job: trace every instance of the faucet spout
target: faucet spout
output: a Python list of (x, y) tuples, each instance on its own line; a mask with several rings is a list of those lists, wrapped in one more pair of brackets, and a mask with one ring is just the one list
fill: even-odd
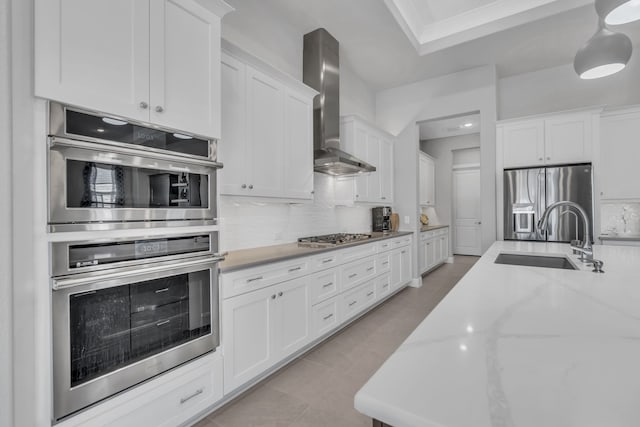
[(566, 206), (575, 210), (582, 221), (584, 228), (584, 242), (580, 248), (575, 248), (582, 253), (580, 260), (583, 262), (589, 262), (593, 257), (593, 250), (591, 242), (589, 216), (582, 206), (574, 202), (568, 201), (558, 201), (548, 206), (537, 224), (538, 231), (543, 231), (547, 226), (549, 214), (555, 209), (562, 206)]

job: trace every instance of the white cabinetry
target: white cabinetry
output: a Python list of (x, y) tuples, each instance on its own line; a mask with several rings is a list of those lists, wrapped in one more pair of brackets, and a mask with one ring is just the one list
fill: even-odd
[(603, 115), (601, 126), (600, 170), (599, 171), (601, 196), (603, 200), (609, 200), (640, 199), (640, 144), (638, 140), (640, 133), (640, 107), (621, 111), (611, 112)]
[(597, 115), (592, 112), (559, 114), (545, 117), (506, 122), (498, 125), (498, 140), (502, 146), (502, 160), (504, 168), (511, 168), (585, 162), (590, 162), (592, 158), (593, 130)]
[(353, 200), (359, 202), (382, 203), (390, 206), (393, 202), (393, 144), (394, 138), (390, 135), (373, 126), (356, 116), (346, 116), (341, 118), (340, 134), (342, 147), (345, 151), (366, 162), (376, 167), (376, 171), (346, 180), (342, 185), (353, 185)]
[(419, 203), (423, 206), (430, 206), (435, 205), (435, 163), (433, 158), (424, 153), (420, 152), (419, 163)]
[(154, 124), (212, 138), (220, 138), (220, 18), (233, 9), (221, 0), (213, 1), (209, 10), (193, 0), (126, 1), (70, 0), (37, 0), (35, 6), (35, 92), (37, 96), (85, 108)]
[(225, 165), (220, 174), (220, 194), (288, 199), (313, 199), (313, 159), (312, 110), (315, 91), (274, 69), (225, 42), (222, 57), (222, 102), (224, 106), (222, 117), (222, 139), (218, 146), (218, 159)]
[(430, 231), (421, 232), (419, 247), (419, 269), (421, 274), (422, 274), (445, 262), (449, 255), (449, 246), (448, 227)]

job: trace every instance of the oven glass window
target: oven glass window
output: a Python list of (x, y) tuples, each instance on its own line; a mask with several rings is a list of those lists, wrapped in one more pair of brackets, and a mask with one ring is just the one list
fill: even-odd
[(210, 269), (140, 282), (133, 284), (70, 295), (71, 387), (76, 386), (133, 363), (211, 333), (211, 301), (210, 294), (211, 282)]
[(168, 132), (136, 125), (123, 121), (78, 112), (66, 109), (66, 133), (71, 134), (113, 141), (190, 155), (209, 158), (209, 140), (194, 138), (184, 134)]
[(166, 171), (67, 159), (67, 207), (74, 208), (209, 208), (208, 196), (209, 190), (208, 175), (183, 172)]

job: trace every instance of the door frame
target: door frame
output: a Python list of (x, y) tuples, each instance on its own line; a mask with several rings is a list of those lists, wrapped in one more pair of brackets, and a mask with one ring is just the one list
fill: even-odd
[[(481, 163), (465, 163), (467, 164), (452, 165), (452, 175), (451, 182), (452, 186), (451, 211), (451, 237), (450, 252), (455, 256), (457, 226), (456, 228), (456, 193), (455, 178), (456, 172), (463, 171), (478, 171), (480, 177), (481, 179)], [(480, 236), (480, 246), (478, 254), (467, 254), (465, 255), (477, 256), (481, 256), (483, 252), (482, 245), (482, 225), (481, 223), (479, 228)], [(480, 185), (480, 192), (479, 197), (482, 201), (482, 185)], [(480, 210), (480, 217), (482, 217), (482, 210)]]

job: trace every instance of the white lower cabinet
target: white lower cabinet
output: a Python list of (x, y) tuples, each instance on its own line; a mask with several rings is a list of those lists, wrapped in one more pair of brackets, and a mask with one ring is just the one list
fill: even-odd
[(224, 300), (222, 310), (222, 338), (224, 342), (224, 390), (228, 393), (266, 370), (278, 361), (306, 345), (310, 339), (310, 315), (308, 279), (301, 278)]
[(314, 305), (312, 311), (312, 339), (318, 338), (335, 329), (340, 325), (341, 321), (339, 306), (339, 297), (337, 296), (330, 299)]
[(382, 299), (391, 292), (391, 281), (390, 274), (389, 273), (379, 276), (376, 280), (376, 293), (378, 299)]
[(419, 271), (422, 274), (445, 262), (449, 255), (449, 248), (448, 227), (445, 228), (431, 231), (426, 231), (421, 233), (419, 245)]
[(344, 320), (350, 319), (361, 312), (376, 300), (375, 291), (376, 286), (374, 281), (369, 282), (361, 285), (343, 295), (342, 300), (342, 316)]

